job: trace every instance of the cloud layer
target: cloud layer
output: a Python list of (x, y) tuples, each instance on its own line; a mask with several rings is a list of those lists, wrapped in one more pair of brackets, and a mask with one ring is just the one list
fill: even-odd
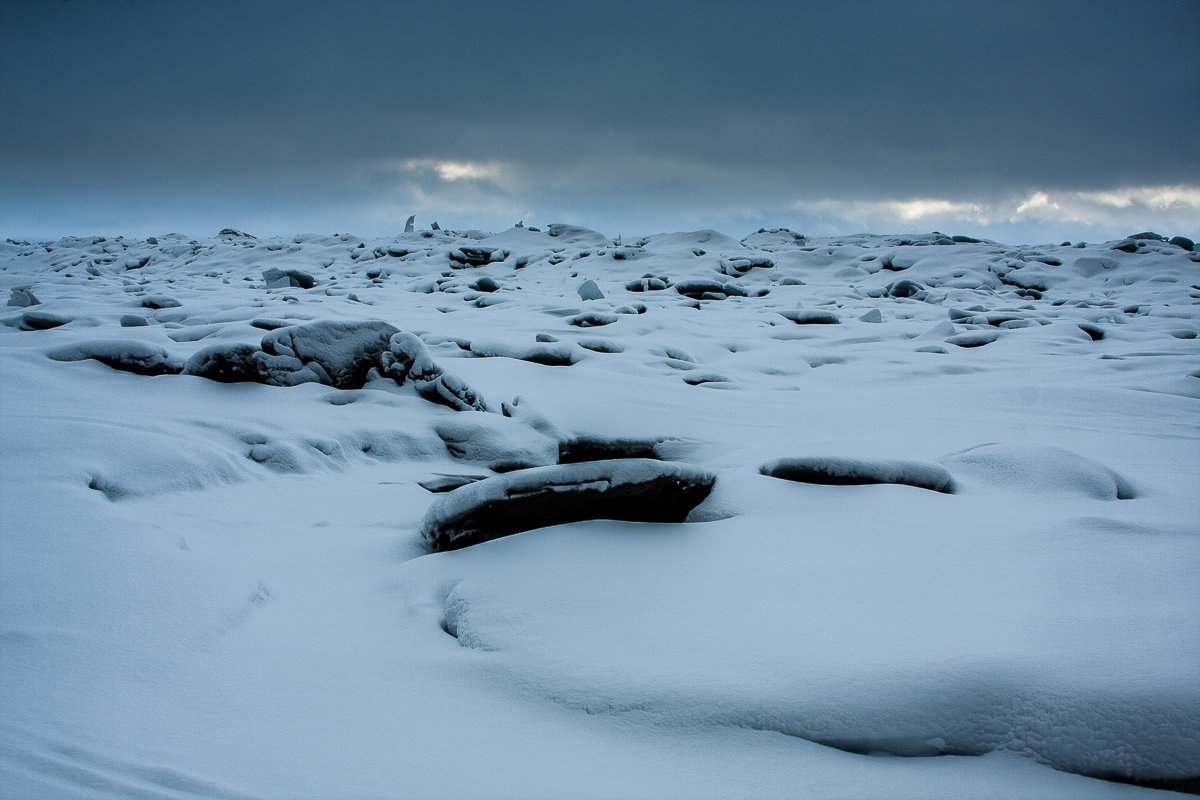
[(1115, 236), (1141, 226), (1187, 230), (1200, 177), (1200, 39), (1200, 5), (1186, 0), (1121, 3), (846, 2), (831, 8), (780, 2), (541, 3), (456, 2), (451, 6), (381, 2), (323, 5), (305, 2), (191, 3), (14, 2), (0, 7), (0, 100), (8, 123), (0, 128), (0, 234), (36, 236), (85, 230), (206, 233), (228, 224), (267, 232), (354, 230), (365, 235), (395, 230), (411, 212), (456, 227), (502, 227), (517, 221), (577, 220), (617, 234), (690, 227), (744, 228), (771, 225), (842, 231), (965, 226), (975, 232), (1055, 238)]

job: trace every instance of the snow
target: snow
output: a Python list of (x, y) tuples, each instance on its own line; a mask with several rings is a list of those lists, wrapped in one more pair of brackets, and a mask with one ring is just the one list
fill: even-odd
[[(765, 229), (740, 240), (709, 230), (623, 240), (575, 225), (498, 232), (419, 230), (368, 242), (349, 234), (257, 238), (231, 229), (211, 239), (91, 237), (1, 245), (0, 368), (0, 797), (1147, 797), (1196, 786), (1200, 773), (1200, 359), (1200, 254), (1163, 236), (1096, 243), (1013, 245), (937, 233), (823, 238)], [(678, 523), (626, 512), (614, 490), (670, 476), (712, 480), (712, 490)], [(550, 496), (501, 537), (446, 552), (429, 552), (428, 536), (492, 503)]]

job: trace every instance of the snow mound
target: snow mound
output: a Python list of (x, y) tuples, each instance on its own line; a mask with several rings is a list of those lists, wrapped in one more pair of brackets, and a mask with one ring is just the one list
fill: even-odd
[(564, 245), (568, 244), (585, 247), (603, 247), (611, 245), (611, 241), (601, 233), (584, 227), (562, 223), (555, 223), (547, 226), (547, 236), (557, 240), (557, 244)]
[(713, 473), (676, 463), (667, 463), (646, 459), (615, 459), (521, 470), (473, 483), (438, 497), (431, 505), (421, 523), (420, 534), (429, 549), (436, 552), (457, 549), (536, 528), (591, 519), (607, 519), (654, 522), (683, 522), (689, 512), (707, 496), (715, 481)]
[(969, 330), (947, 337), (945, 341), (949, 344), (964, 348), (970, 348), (981, 347), (996, 341), (999, 335), (995, 331), (979, 330)]
[(502, 472), (550, 465), (556, 463), (559, 453), (558, 443), (513, 418), (471, 410), (435, 424), (434, 430), (444, 443), (448, 452), (457, 459), (479, 462), (498, 472)]
[(1015, 489), (1032, 493), (1064, 494), (1103, 500), (1134, 499), (1138, 492), (1128, 479), (1104, 465), (1060, 447), (1028, 444), (993, 444), (980, 445), (942, 458), (941, 463), (952, 469), (956, 475), (988, 487)]
[(48, 355), (55, 361), (71, 362), (93, 359), (115, 369), (142, 375), (178, 374), (183, 368), (182, 363), (162, 347), (138, 340), (84, 340), (52, 349)]

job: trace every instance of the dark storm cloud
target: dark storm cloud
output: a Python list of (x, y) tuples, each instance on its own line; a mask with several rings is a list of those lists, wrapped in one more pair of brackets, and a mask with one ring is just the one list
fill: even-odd
[[(541, 3), (53, 2), (0, 5), (0, 180), (0, 211), (14, 233), (35, 214), (89, 206), (106, 196), (116, 225), (142, 225), (137, 208), (176, 213), (183, 228), (209, 211), (262, 219), (265, 206), (277, 217), (355, 224), (346, 208), (371, 191), (382, 205), (425, 202), (429, 213), (470, 212), (473, 196), (481, 213), (601, 214), (617, 223), (622, 213), (669, 220), (689, 214), (755, 217), (792, 208), (796, 201), (918, 197), (984, 200), (1045, 188), (1078, 191), (1200, 182), (1200, 4), (1189, 2), (1101, 3), (848, 2), (823, 4), (738, 2)], [(468, 186), (459, 180), (423, 182), (394, 164), (415, 160), (504, 165), (503, 179)]]

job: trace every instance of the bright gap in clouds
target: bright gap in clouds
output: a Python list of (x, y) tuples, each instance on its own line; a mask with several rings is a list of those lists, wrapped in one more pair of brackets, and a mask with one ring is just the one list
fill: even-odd
[(813, 217), (825, 233), (845, 233), (851, 230), (898, 231), (909, 225), (937, 228), (968, 226), (985, 234), (996, 228), (1059, 229), (1065, 234), (1116, 237), (1147, 228), (1160, 229), (1165, 233), (1194, 233), (1200, 217), (1200, 186), (1142, 186), (1103, 191), (1033, 190), (1019, 196), (990, 201), (968, 202), (929, 197), (900, 200), (847, 200), (828, 198), (813, 201), (797, 200), (793, 207), (796, 211)]
[(404, 162), (405, 168), (419, 170), (432, 168), (442, 180), (450, 182), (463, 179), (497, 181), (503, 178), (505, 170), (502, 165), (495, 163), (425, 159), (409, 159)]

